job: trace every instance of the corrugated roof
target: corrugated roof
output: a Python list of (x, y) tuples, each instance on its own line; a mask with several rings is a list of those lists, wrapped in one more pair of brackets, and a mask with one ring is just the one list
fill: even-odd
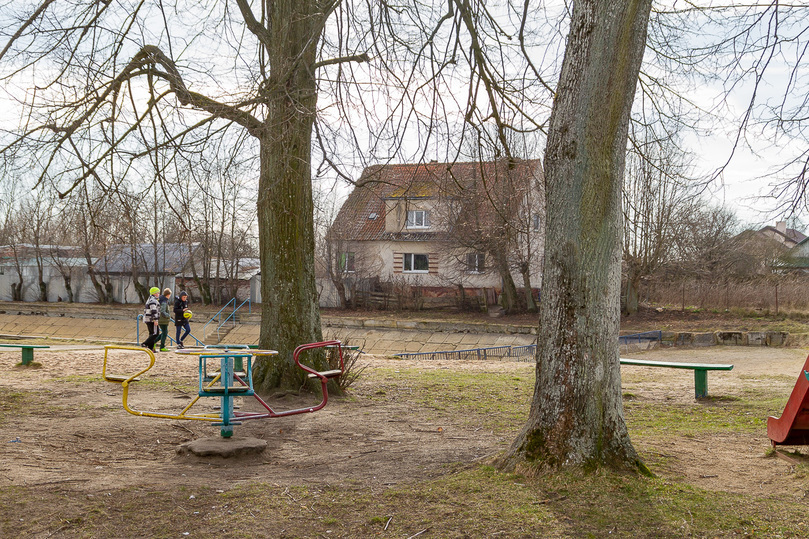
[(480, 197), (504, 178), (508, 178), (514, 184), (528, 186), (530, 181), (542, 181), (542, 169), (540, 160), (524, 160), (513, 162), (511, 168), (505, 160), (486, 162), (374, 165), (365, 169), (352, 192), (342, 206), (331, 228), (331, 235), (347, 241), (397, 240), (404, 241), (421, 241), (436, 238), (436, 233), (385, 233), (385, 199), (407, 198), (466, 197), (471, 193), (479, 193)]
[(156, 246), (152, 244), (141, 244), (136, 246), (126, 245), (113, 245), (104, 256), (100, 257), (94, 265), (100, 271), (107, 271), (111, 273), (131, 273), (134, 259), (134, 263), (139, 271), (169, 274), (176, 274), (180, 272), (189, 260), (191, 255), (191, 250), (188, 245), (176, 243), (163, 243)]
[[(242, 280), (247, 280), (260, 273), (260, 258), (244, 257), (238, 259), (238, 270), (235, 279)], [(222, 259), (219, 265), (219, 279), (231, 278), (230, 272), (233, 268), (234, 261), (230, 260)], [(212, 279), (216, 278), (217, 266), (217, 259), (215, 258), (210, 261), (208, 277)], [(185, 278), (193, 278), (193, 273), (189, 265), (182, 270), (184, 271), (176, 275)], [(198, 276), (203, 273), (198, 262), (196, 270)]]

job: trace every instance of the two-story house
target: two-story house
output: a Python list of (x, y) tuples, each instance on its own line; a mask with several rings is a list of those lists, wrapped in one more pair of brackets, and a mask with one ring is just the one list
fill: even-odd
[(544, 215), (543, 177), (540, 160), (524, 160), (508, 163), (504, 161), (493, 162), (436, 163), (409, 165), (377, 165), (366, 169), (340, 210), (328, 234), (330, 275), (344, 303), (360, 292), (377, 292), (400, 298), (416, 294), (426, 303), (435, 298), (480, 297), (494, 303), (506, 287), (534, 290), (540, 286)]

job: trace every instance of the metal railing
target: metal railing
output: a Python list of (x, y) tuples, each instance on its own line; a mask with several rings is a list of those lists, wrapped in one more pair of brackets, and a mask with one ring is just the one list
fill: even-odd
[(498, 347), (492, 347), (447, 351), (426, 352), (412, 353), (400, 353), (394, 355), (403, 359), (450, 360), (462, 359), (481, 360), (485, 360), (491, 357), (503, 358), (504, 357), (511, 357), (511, 346), (502, 346)]
[[(248, 307), (248, 314), (252, 313), (251, 300), (248, 298), (236, 307), (236, 298), (233, 298), (215, 314), (211, 318), (203, 327), (203, 339), (206, 339), (208, 335), (207, 330), (209, 325), (217, 320), (218, 323), (213, 331), (216, 331), (217, 339), (220, 336), (219, 331), (225, 324), (232, 320), (233, 325), (236, 326), (236, 314), (246, 303)], [(222, 318), (224, 312), (233, 303), (233, 310), (223, 321)]]
[[(393, 356), (404, 359), (447, 360), (463, 359), (468, 360), (484, 360), (490, 357), (505, 358), (505, 357), (514, 358), (518, 361), (530, 361), (535, 357), (537, 344), (530, 345), (490, 347), (469, 349), (411, 353), (398, 353)], [(652, 331), (636, 334), (619, 337), (619, 344), (624, 345), (636, 343), (647, 343), (657, 341), (662, 341), (662, 331)]]
[(631, 344), (635, 344), (640, 345), (644, 343), (656, 342), (662, 342), (662, 331), (649, 331), (629, 335), (619, 336), (619, 345), (628, 346)]
[(527, 357), (534, 358), (536, 351), (536, 344), (530, 344), (532, 345), (516, 346), (511, 346), (511, 357), (515, 357), (522, 358)]

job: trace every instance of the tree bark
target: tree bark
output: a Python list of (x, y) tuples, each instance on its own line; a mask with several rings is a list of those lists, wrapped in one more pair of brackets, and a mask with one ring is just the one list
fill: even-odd
[(501, 296), (501, 303), (505, 313), (510, 314), (516, 312), (518, 304), (518, 297), (516, 287), (510, 269), (507, 252), (499, 248), (491, 250), (492, 257), (496, 268), (501, 278), (502, 285)]
[(530, 313), (536, 313), (538, 310), (533, 294), (533, 289), (530, 276), (530, 264), (526, 262), (521, 265), (520, 270), (523, 279), (523, 283), (526, 306), (526, 311)]
[[(293, 365), (292, 352), (297, 345), (323, 340), (315, 278), (314, 260), (315, 242), (311, 174), (311, 140), (316, 111), (317, 91), (314, 69), (316, 50), (325, 15), (316, 2), (303, 0), (281, 0), (269, 3), (272, 39), (268, 44), (267, 56), (272, 69), (266, 90), (267, 117), (260, 137), (260, 172), (258, 202), (259, 244), (262, 279), (262, 317), (260, 347), (278, 350), (279, 356), (274, 361), (264, 360), (257, 362), (254, 377), (256, 386), (263, 391), (279, 386), (299, 387), (306, 382), (305, 373)], [(307, 360), (318, 370), (328, 370), (326, 356), (313, 353)]]
[(639, 306), (639, 288), (641, 279), (641, 275), (634, 263), (631, 259), (628, 264), (625, 293), (623, 295), (623, 313), (629, 315), (637, 313)]
[(623, 415), (618, 346), (622, 217), (620, 204), (628, 121), (644, 47), (651, 0), (577, 0), (574, 5), (562, 70), (550, 123), (545, 160), (547, 219), (543, 277), (543, 294), (540, 309), (535, 391), (527, 424), (500, 462), (502, 467), (528, 473), (570, 466), (592, 469), (604, 466), (619, 469), (646, 470), (630, 442)]
[(106, 293), (104, 286), (100, 283), (92, 266), (90, 256), (87, 254), (85, 258), (87, 262), (88, 274), (95, 289), (98, 297), (98, 301), (103, 304), (111, 303)]
[(23, 282), (21, 278), (19, 283), (11, 283), (12, 297), (12, 301), (23, 301)]
[(74, 303), (74, 295), (72, 289), (71, 279), (72, 279), (68, 273), (67, 275), (63, 274), (63, 278), (66, 292), (68, 297), (67, 299), (68, 303)]

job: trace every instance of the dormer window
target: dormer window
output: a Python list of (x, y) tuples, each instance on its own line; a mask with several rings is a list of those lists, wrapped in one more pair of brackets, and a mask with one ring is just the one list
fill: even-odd
[(410, 229), (425, 229), (430, 227), (429, 223), (428, 212), (424, 210), (408, 210), (407, 215), (406, 227)]
[(369, 220), (375, 220), (378, 218), (378, 214), (374, 212), (369, 214), (368, 217)]

